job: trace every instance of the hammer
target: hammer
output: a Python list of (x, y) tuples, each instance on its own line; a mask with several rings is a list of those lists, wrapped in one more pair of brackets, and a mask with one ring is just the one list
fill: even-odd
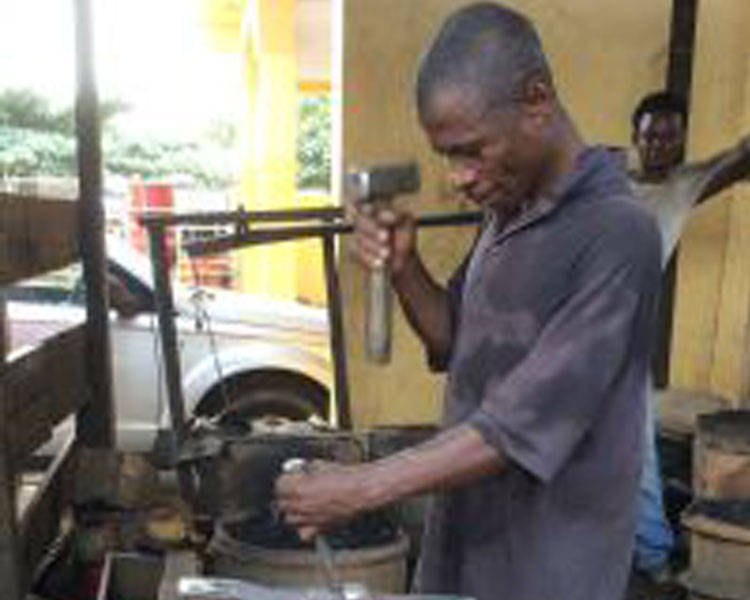
[[(420, 188), (420, 172), (417, 163), (407, 163), (376, 166), (366, 170), (351, 171), (346, 175), (345, 188), (349, 196), (359, 204), (372, 204), (378, 209), (390, 207), (393, 198), (398, 195), (417, 192)], [(368, 284), (365, 323), (365, 341), (366, 355), (370, 361), (379, 364), (389, 363), (391, 353), (392, 301), (388, 269), (384, 266), (370, 272)]]

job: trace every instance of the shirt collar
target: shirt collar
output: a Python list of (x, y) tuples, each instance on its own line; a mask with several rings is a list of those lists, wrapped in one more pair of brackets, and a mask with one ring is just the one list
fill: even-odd
[[(623, 186), (623, 192), (628, 190), (626, 180), (618, 167), (612, 153), (602, 146), (588, 146), (576, 158), (575, 168), (561, 177), (547, 194), (540, 197), (533, 203), (524, 208), (503, 227), (496, 232), (498, 242), (552, 214), (569, 201), (581, 196), (584, 191), (592, 185), (601, 186), (608, 190), (618, 185)], [(497, 227), (496, 217), (493, 225)]]

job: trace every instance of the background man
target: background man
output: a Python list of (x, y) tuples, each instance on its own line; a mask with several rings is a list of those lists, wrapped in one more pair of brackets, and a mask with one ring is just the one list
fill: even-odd
[(416, 95), (420, 122), (434, 150), (448, 159), (456, 188), (486, 212), (486, 222), (476, 245), (445, 288), (432, 278), (418, 254), (412, 217), (400, 211), (357, 214), (356, 253), (369, 268), (388, 263), (403, 308), (434, 364), (448, 366), (444, 432), (428, 443), (374, 463), (281, 476), (277, 485), (278, 501), (288, 520), (306, 536), (351, 518), (354, 514), (422, 493), (440, 491), (429, 518), (418, 580), (419, 591), (465, 594), (483, 600), (506, 598), (514, 600), (620, 600), (629, 568), (634, 536), (636, 491), (640, 474), (650, 333), (659, 279), (659, 238), (653, 221), (633, 202), (626, 177), (609, 151), (585, 146), (555, 92), (552, 77), (537, 34), (526, 17), (493, 3), (479, 3), (459, 10), (447, 20), (420, 65)]
[[(704, 161), (684, 164), (687, 128), (687, 106), (683, 98), (667, 92), (657, 92), (644, 96), (632, 114), (632, 139), (639, 158), (639, 169), (630, 176), (636, 195), (657, 220), (662, 239), (662, 264), (666, 266), (671, 259), (690, 213), (695, 206), (708, 199), (750, 174), (750, 138), (744, 138), (734, 147)], [(674, 538), (669, 524), (664, 516), (660, 470), (656, 452), (653, 414), (650, 410), (646, 428), (648, 442), (640, 491), (635, 563), (637, 568), (654, 579), (661, 579), (668, 568), (669, 557), (674, 545)]]

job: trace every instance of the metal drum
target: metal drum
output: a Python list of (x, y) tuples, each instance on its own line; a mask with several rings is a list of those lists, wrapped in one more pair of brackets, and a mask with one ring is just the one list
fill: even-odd
[[(281, 530), (246, 522), (226, 523), (217, 526), (209, 550), (211, 557), (210, 571), (212, 575), (239, 579), (273, 587), (295, 587), (299, 588), (324, 587), (325, 579), (320, 558), (312, 547), (300, 547), (298, 540), (292, 539)], [(402, 532), (393, 529), (376, 533), (374, 537), (360, 539), (361, 545), (353, 546), (357, 536), (349, 534), (349, 543), (341, 548), (343, 541), (334, 534), (327, 536), (333, 549), (335, 571), (340, 583), (355, 583), (364, 585), (368, 590), (383, 593), (403, 593), (406, 588), (406, 557), (408, 549), (408, 539)], [(262, 537), (262, 546), (252, 539)]]

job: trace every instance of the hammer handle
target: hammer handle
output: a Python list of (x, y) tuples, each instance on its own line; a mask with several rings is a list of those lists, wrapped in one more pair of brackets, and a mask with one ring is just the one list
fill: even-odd
[(389, 362), (391, 353), (392, 309), (392, 292), (388, 268), (384, 266), (369, 272), (368, 303), (366, 315), (366, 333), (365, 337), (366, 353), (369, 360), (378, 364), (385, 364)]

